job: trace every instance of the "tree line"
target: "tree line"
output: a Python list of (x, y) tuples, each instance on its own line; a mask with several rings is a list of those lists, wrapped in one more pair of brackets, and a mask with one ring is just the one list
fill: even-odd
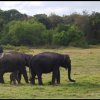
[(76, 12), (69, 15), (66, 15), (60, 16), (53, 13), (52, 13), (48, 16), (45, 14), (37, 14), (33, 16), (30, 16), (26, 14), (23, 14), (18, 11), (14, 9), (13, 9), (5, 11), (1, 10), (0, 11), (0, 44), (4, 45), (9, 44), (17, 46), (23, 45), (28, 46), (46, 46), (44, 45), (53, 46), (68, 46), (70, 45), (80, 47), (86, 47), (90, 44), (100, 44), (100, 13), (98, 12), (94, 12), (94, 11), (90, 14), (89, 15), (87, 11), (83, 11), (83, 13), (81, 14), (76, 13)]

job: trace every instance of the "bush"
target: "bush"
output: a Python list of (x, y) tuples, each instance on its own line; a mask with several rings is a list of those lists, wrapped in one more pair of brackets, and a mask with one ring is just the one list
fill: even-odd
[(54, 34), (53, 37), (53, 44), (56, 45), (60, 45), (67, 46), (69, 42), (68, 41), (68, 33), (66, 32), (59, 32), (61, 33), (58, 32)]
[[(53, 33), (53, 44), (55, 45), (59, 45), (68, 46), (68, 45), (80, 47), (87, 47), (88, 45), (85, 38), (83, 33), (79, 31), (77, 27), (73, 25), (68, 25), (65, 27), (66, 26), (63, 27), (59, 27), (61, 26), (57, 27), (57, 31), (54, 35)], [(68, 29), (65, 29), (66, 28)]]
[(34, 46), (43, 44), (43, 36), (42, 36), (44, 32), (46, 29), (44, 25), (40, 23), (36, 22), (31, 23), (26, 21), (13, 21), (8, 24), (6, 26), (3, 32), (3, 37), (1, 39), (1, 43), (5, 44), (9, 44), (7, 43), (14, 45), (32, 45)]

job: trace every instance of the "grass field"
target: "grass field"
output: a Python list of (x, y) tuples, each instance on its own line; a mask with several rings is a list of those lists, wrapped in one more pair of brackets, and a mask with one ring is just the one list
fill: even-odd
[[(30, 54), (37, 54), (41, 52), (47, 51), (51, 51), (60, 53), (65, 54), (69, 54), (72, 62), (72, 70), (71, 77), (77, 81), (74, 83), (68, 81), (67, 72), (64, 68), (60, 68), (61, 80), (61, 84), (57, 86), (53, 86), (48, 84), (51, 80), (51, 74), (53, 73), (43, 74), (43, 80), (44, 86), (38, 86), (38, 81), (36, 80), (37, 85), (33, 86), (29, 84), (26, 84), (22, 76), (22, 84), (16, 86), (12, 85), (10, 85), (9, 80), (9, 73), (4, 74), (4, 76), (5, 84), (0, 84), (0, 98), (38, 98), (42, 99), (43, 98), (81, 98), (86, 98), (93, 99), (99, 98), (100, 100), (100, 46), (95, 46), (88, 49), (76, 48), (72, 47), (55, 49), (39, 49), (23, 47), (17, 47), (12, 50), (14, 50)], [(6, 52), (11, 49), (5, 48), (4, 52), (5, 51)]]

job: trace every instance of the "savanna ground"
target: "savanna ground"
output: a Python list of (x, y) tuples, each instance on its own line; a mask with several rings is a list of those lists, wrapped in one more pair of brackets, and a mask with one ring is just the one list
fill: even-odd
[[(9, 73), (4, 74), (4, 76), (5, 84), (0, 84), (0, 98), (27, 98), (25, 99), (32, 98), (41, 98), (39, 99), (46, 98), (84, 98), (90, 98), (88, 99), (99, 98), (100, 100), (100, 46), (93, 46), (90, 48), (86, 49), (70, 47), (66, 48), (52, 49), (39, 49), (23, 47), (18, 47), (10, 48), (13, 50), (22, 52), (30, 54), (37, 54), (41, 52), (47, 51), (51, 51), (60, 53), (65, 54), (69, 54), (72, 62), (72, 70), (71, 77), (77, 81), (74, 83), (68, 81), (67, 72), (64, 68), (60, 68), (61, 80), (61, 84), (57, 86), (52, 86), (47, 83), (51, 81), (51, 77), (52, 73), (44, 74), (42, 75), (44, 86), (38, 86), (38, 81), (36, 79), (36, 83), (37, 85), (33, 86), (29, 84), (26, 84), (22, 76), (22, 83), (21, 85), (13, 86), (15, 85), (10, 85), (9, 80)], [(6, 52), (10, 50), (10, 49), (5, 47), (4, 52)], [(28, 69), (27, 70), (28, 72)], [(29, 76), (29, 73), (28, 74)]]

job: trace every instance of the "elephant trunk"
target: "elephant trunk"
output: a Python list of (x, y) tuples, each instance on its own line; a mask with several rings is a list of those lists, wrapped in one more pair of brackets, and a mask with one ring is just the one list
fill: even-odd
[(68, 66), (68, 78), (71, 82), (75, 82), (75, 80), (72, 80), (71, 77), (71, 63), (69, 63)]

